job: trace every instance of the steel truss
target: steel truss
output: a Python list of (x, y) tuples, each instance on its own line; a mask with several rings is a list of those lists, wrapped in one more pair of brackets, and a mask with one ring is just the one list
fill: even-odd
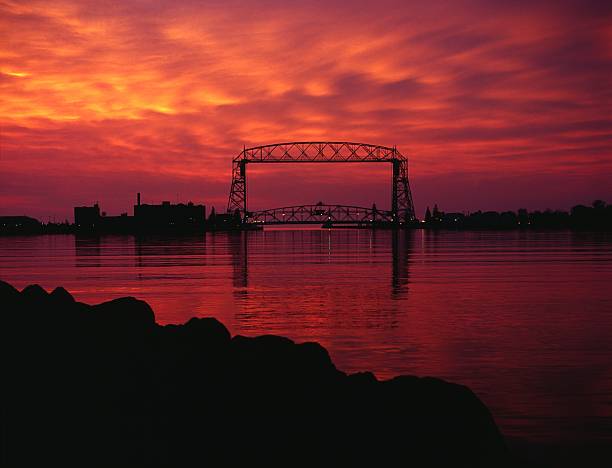
[(348, 142), (292, 142), (267, 145), (250, 148), (246, 148), (233, 160), (231, 189), (227, 209), (228, 213), (239, 213), (244, 222), (248, 222), (251, 215), (247, 206), (247, 187), (246, 170), (247, 164), (254, 163), (368, 163), (377, 162), (391, 163), (393, 168), (391, 211), (392, 222), (400, 224), (415, 220), (415, 212), (408, 179), (407, 160), (396, 148)]
[(260, 223), (268, 225), (287, 224), (347, 224), (368, 225), (378, 222), (383, 222), (388, 223), (393, 222), (393, 215), (391, 211), (387, 211), (379, 210), (374, 207), (370, 208), (342, 205), (329, 205), (321, 203), (313, 205), (305, 205), (276, 208), (258, 211), (250, 213), (247, 219), (247, 223)]

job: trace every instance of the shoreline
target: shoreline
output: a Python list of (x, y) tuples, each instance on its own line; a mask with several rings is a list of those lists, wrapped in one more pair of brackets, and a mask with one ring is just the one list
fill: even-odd
[(12, 233), (0, 232), (0, 238), (66, 235), (85, 238), (111, 236), (129, 236), (137, 238), (158, 237), (191, 237), (203, 235), (210, 233), (237, 234), (244, 232), (259, 232), (268, 230), (323, 230), (327, 231), (340, 230), (361, 230), (411, 233), (421, 231), (434, 233), (443, 232), (493, 232), (542, 233), (569, 232), (581, 234), (586, 233), (607, 234), (612, 233), (611, 229), (556, 227), (509, 228), (491, 227), (433, 227), (421, 226), (395, 229), (386, 227), (356, 226), (335, 226), (331, 227), (307, 225), (284, 226), (280, 229), (275, 224), (254, 229), (210, 230), (179, 232), (181, 231), (134, 232), (108, 231), (76, 231), (72, 230), (62, 231), (10, 232)]

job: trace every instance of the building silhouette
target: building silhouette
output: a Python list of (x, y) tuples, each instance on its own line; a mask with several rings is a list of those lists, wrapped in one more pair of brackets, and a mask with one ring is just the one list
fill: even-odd
[(190, 232), (204, 230), (206, 221), (206, 209), (204, 205), (197, 205), (191, 202), (185, 203), (172, 204), (168, 201), (164, 201), (160, 204), (142, 204), (140, 194), (138, 193), (137, 202), (134, 206), (134, 216), (123, 213), (119, 216), (107, 216), (105, 212), (101, 212), (99, 205), (74, 207), (75, 230), (80, 231), (115, 233), (182, 232)]
[(164, 201), (160, 204), (141, 204), (140, 199), (140, 193), (137, 194), (137, 203), (134, 207), (134, 221), (135, 227), (139, 230), (149, 231), (182, 230), (198, 230), (204, 227), (206, 219), (206, 209), (204, 205), (197, 205), (191, 202), (185, 203), (172, 204), (168, 201)]
[(77, 229), (88, 230), (94, 230), (100, 227), (100, 223), (101, 215), (99, 206), (97, 203), (92, 206), (84, 206), (74, 207), (74, 215), (75, 225)]

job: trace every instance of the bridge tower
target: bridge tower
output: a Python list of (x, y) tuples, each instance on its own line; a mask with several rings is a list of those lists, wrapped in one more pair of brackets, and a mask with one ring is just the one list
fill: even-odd
[(228, 213), (239, 212), (244, 222), (248, 221), (249, 215), (247, 200), (246, 166), (250, 163), (359, 163), (384, 162), (392, 164), (392, 191), (391, 210), (394, 223), (403, 224), (416, 220), (415, 213), (408, 177), (407, 160), (396, 148), (348, 142), (292, 142), (267, 145), (244, 149), (233, 161), (232, 174), (232, 182), (227, 209)]
[(232, 182), (229, 201), (227, 211), (227, 213), (235, 213), (237, 209), (240, 213), (242, 220), (247, 212), (247, 194), (246, 167), (247, 161), (243, 159), (238, 161), (233, 161), (232, 176)]

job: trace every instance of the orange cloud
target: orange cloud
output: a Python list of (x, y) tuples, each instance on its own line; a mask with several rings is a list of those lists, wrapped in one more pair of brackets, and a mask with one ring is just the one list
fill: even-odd
[[(309, 139), (351, 140), (398, 146), (409, 157), (416, 208), (435, 203), (454, 209), (539, 207), (544, 200), (555, 208), (596, 197), (612, 199), (612, 159), (610, 7), (593, 2), (564, 1), (549, 5), (499, 2), (381, 2), (359, 5), (346, 1), (300, 3), (276, 1), (256, 2), (137, 1), (109, 2), (59, 0), (53, 3), (29, 0), (0, 2), (0, 98), (0, 202), (3, 214), (26, 211), (39, 216), (69, 214), (72, 205), (99, 199), (111, 211), (125, 210), (138, 189), (159, 199), (181, 195), (223, 208), (229, 185), (231, 159), (245, 145)], [(325, 168), (328, 185), (313, 171), (261, 174), (258, 204), (317, 201), (299, 198), (314, 195), (307, 187), (318, 182), (327, 201), (352, 196), (354, 203), (385, 205), (388, 181), (383, 172), (368, 167), (359, 172), (333, 167)], [(293, 177), (286, 190), (275, 192), (280, 180)], [(529, 181), (530, 196), (512, 189)]]

